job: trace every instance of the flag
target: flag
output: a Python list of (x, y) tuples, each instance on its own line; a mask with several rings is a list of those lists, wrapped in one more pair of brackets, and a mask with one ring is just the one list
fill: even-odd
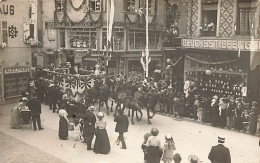
[(255, 69), (257, 65), (260, 65), (260, 52), (258, 51), (251, 51), (250, 54), (250, 69), (253, 70)]
[(146, 71), (146, 67), (145, 60), (146, 62), (145, 52), (143, 50), (142, 53), (140, 60), (142, 66), (144, 70), (145, 71)]
[(114, 20), (114, 10), (115, 12), (114, 5), (114, 0), (110, 0), (110, 14), (108, 27), (107, 40), (110, 46), (108, 50), (112, 50), (112, 45), (111, 47), (112, 43), (111, 45), (112, 37), (113, 26)]
[(240, 51), (241, 51), (239, 47), (238, 56), (240, 59)]

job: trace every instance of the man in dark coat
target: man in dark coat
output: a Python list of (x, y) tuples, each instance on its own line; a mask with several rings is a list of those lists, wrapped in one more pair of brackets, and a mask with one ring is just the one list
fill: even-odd
[(94, 112), (96, 108), (94, 106), (90, 106), (87, 110), (85, 114), (85, 116), (83, 120), (84, 127), (83, 132), (83, 136), (84, 140), (87, 144), (87, 150), (92, 150), (91, 146), (93, 138), (95, 133), (95, 129), (96, 117), (94, 113), (92, 112)]
[(49, 104), (50, 110), (53, 110), (53, 114), (56, 110), (56, 106), (58, 102), (58, 96), (59, 98), (58, 91), (54, 85), (55, 84), (50, 84), (48, 92), (49, 100)]
[(31, 110), (32, 119), (33, 123), (34, 131), (36, 131), (36, 123), (37, 121), (38, 128), (39, 130), (43, 130), (42, 126), (41, 125), (40, 115), (41, 113), (41, 103), (39, 99), (37, 98), (37, 94), (33, 94), (33, 98), (32, 99), (28, 101), (27, 105), (29, 109), (30, 110)]
[(118, 112), (119, 114), (115, 117), (114, 121), (117, 122), (115, 130), (115, 131), (120, 133), (119, 134), (117, 141), (117, 144), (121, 143), (120, 142), (121, 140), (122, 145), (122, 149), (126, 149), (126, 145), (123, 134), (128, 131), (129, 124), (128, 117), (125, 115), (124, 114), (122, 109), (119, 109)]
[(213, 163), (231, 163), (231, 159), (229, 149), (222, 144), (225, 142), (225, 138), (219, 137), (218, 138), (218, 145), (212, 147), (210, 152), (208, 156), (208, 159)]

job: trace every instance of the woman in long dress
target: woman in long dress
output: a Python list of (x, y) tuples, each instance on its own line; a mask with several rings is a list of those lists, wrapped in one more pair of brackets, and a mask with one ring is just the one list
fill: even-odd
[(62, 108), (61, 108), (58, 113), (60, 118), (59, 123), (59, 134), (58, 134), (60, 139), (65, 140), (67, 139), (68, 135), (68, 125), (69, 121), (67, 117), (68, 115), (68, 113)]
[(98, 121), (96, 123), (96, 138), (93, 151), (97, 154), (98, 153), (102, 154), (106, 154), (109, 153), (110, 149), (111, 149), (109, 140), (108, 135), (106, 129), (106, 121), (103, 120), (104, 116), (104, 114), (103, 112), (99, 112), (97, 115)]
[(256, 133), (257, 127), (258, 113), (259, 115), (258, 110), (258, 105), (256, 101), (253, 101), (252, 103), (252, 107), (250, 116), (249, 121), (249, 131), (251, 135), (252, 133), (252, 135)]
[(20, 100), (22, 101), (18, 103), (11, 111), (11, 124), (10, 122), (11, 128), (16, 129), (20, 129), (21, 127), (21, 110), (25, 109), (26, 108), (26, 104), (27, 98), (24, 97)]
[(237, 102), (235, 110), (235, 117), (234, 126), (235, 130), (239, 130), (237, 131), (243, 130), (243, 120), (242, 116), (243, 110), (243, 104), (241, 100), (239, 99)]

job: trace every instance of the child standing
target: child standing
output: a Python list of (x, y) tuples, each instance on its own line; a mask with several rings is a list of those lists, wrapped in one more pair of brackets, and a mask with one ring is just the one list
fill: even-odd
[(147, 148), (146, 144), (148, 139), (151, 135), (150, 133), (146, 133), (144, 136), (144, 141), (141, 147), (144, 153), (144, 163), (147, 163), (147, 151), (148, 153)]
[(175, 144), (171, 135), (172, 134), (167, 134), (165, 137), (165, 143), (163, 149), (164, 152), (163, 153), (162, 159), (164, 162), (165, 163), (171, 163), (173, 160), (173, 156), (174, 150), (176, 150)]
[(201, 122), (203, 113), (203, 109), (202, 104), (200, 101), (198, 101), (197, 106), (197, 114), (198, 120), (196, 121)]
[(80, 124), (78, 119), (75, 119), (74, 124), (74, 138), (77, 142), (78, 141), (82, 138), (81, 137)]

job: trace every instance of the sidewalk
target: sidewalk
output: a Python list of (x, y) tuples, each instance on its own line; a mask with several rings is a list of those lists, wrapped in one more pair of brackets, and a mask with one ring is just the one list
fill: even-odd
[(26, 144), (21, 141), (14, 138), (0, 131), (0, 157), (0, 162), (3, 163), (29, 163), (38, 163), (42, 162), (49, 163), (63, 163), (63, 161), (38, 149), (30, 145)]

